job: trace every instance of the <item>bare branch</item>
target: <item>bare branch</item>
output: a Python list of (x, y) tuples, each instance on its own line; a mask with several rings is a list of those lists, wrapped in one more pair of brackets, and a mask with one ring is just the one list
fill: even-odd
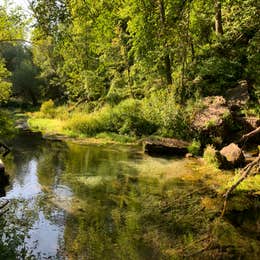
[(230, 194), (243, 180), (247, 178), (254, 166), (259, 167), (260, 165), (260, 152), (258, 156), (254, 161), (253, 161), (243, 168), (241, 177), (231, 186), (223, 196), (225, 199), (223, 209), (221, 215), (221, 217), (223, 217), (225, 213), (227, 204), (227, 200)]
[(240, 140), (239, 139), (239, 143), (241, 143), (245, 141), (245, 142), (250, 138), (260, 133), (260, 127), (259, 127), (254, 130), (242, 136)]

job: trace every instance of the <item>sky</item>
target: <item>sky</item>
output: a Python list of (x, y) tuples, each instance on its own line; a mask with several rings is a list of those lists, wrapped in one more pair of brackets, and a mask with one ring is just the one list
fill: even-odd
[(13, 0), (13, 1), (16, 5), (20, 5), (21, 6), (25, 9), (28, 9), (28, 4), (27, 0)]
[[(28, 10), (28, 0), (8, 0), (8, 1), (13, 3), (13, 6), (18, 5), (16, 6), (21, 6), (24, 10)], [(0, 0), (0, 5), (3, 5), (5, 1), (4, 0)]]

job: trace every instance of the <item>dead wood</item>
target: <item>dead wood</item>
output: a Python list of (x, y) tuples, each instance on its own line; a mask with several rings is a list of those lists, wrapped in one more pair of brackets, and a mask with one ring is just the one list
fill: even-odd
[(260, 152), (257, 158), (256, 158), (250, 163), (243, 168), (241, 176), (227, 191), (223, 196), (225, 198), (224, 203), (223, 209), (221, 215), (223, 217), (225, 213), (227, 204), (227, 200), (232, 191), (244, 180), (247, 178), (251, 171), (254, 167), (260, 167)]
[(238, 143), (242, 143), (247, 141), (247, 140), (260, 133), (260, 127), (258, 127), (252, 131), (248, 133), (243, 135), (239, 141)]

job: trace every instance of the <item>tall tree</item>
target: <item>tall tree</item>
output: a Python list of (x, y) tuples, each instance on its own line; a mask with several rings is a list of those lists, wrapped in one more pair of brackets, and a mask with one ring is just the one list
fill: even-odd
[(223, 35), (222, 17), (222, 13), (221, 0), (214, 0), (215, 14), (215, 30), (216, 34), (221, 35)]

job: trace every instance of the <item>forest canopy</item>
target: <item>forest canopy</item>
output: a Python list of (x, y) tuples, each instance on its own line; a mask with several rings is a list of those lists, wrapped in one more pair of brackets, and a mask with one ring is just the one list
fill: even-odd
[[(104, 124), (86, 132), (114, 131), (128, 134), (133, 131), (137, 135), (156, 133), (162, 135), (180, 137), (189, 135), (185, 123), (189, 121), (195, 104), (199, 107), (199, 100), (204, 97), (222, 95), (229, 89), (236, 87), (242, 80), (247, 82), (254, 113), (259, 113), (258, 109), (260, 92), (259, 87), (259, 1), (249, 0), (131, 0), (127, 1), (115, 0), (94, 1), (90, 0), (28, 0), (31, 17), (18, 8), (6, 8), (7, 4), (1, 6), (0, 35), (1, 54), (0, 79), (2, 92), (1, 103), (6, 102), (9, 97), (36, 106), (49, 99), (53, 100), (55, 105), (73, 104), (83, 104), (87, 113), (103, 111), (98, 119), (88, 119), (84, 120), (93, 122), (110, 120), (103, 112), (110, 114), (125, 107), (127, 111), (137, 108), (129, 114), (137, 113), (137, 119), (119, 116), (120, 120), (130, 119), (127, 127), (118, 122), (108, 126)], [(134, 126), (133, 122), (139, 121), (146, 122)], [(147, 131), (144, 124), (148, 124), (151, 131)], [(139, 129), (132, 131), (132, 127)], [(156, 106), (161, 107), (159, 112)], [(74, 108), (70, 106), (69, 111)]]

